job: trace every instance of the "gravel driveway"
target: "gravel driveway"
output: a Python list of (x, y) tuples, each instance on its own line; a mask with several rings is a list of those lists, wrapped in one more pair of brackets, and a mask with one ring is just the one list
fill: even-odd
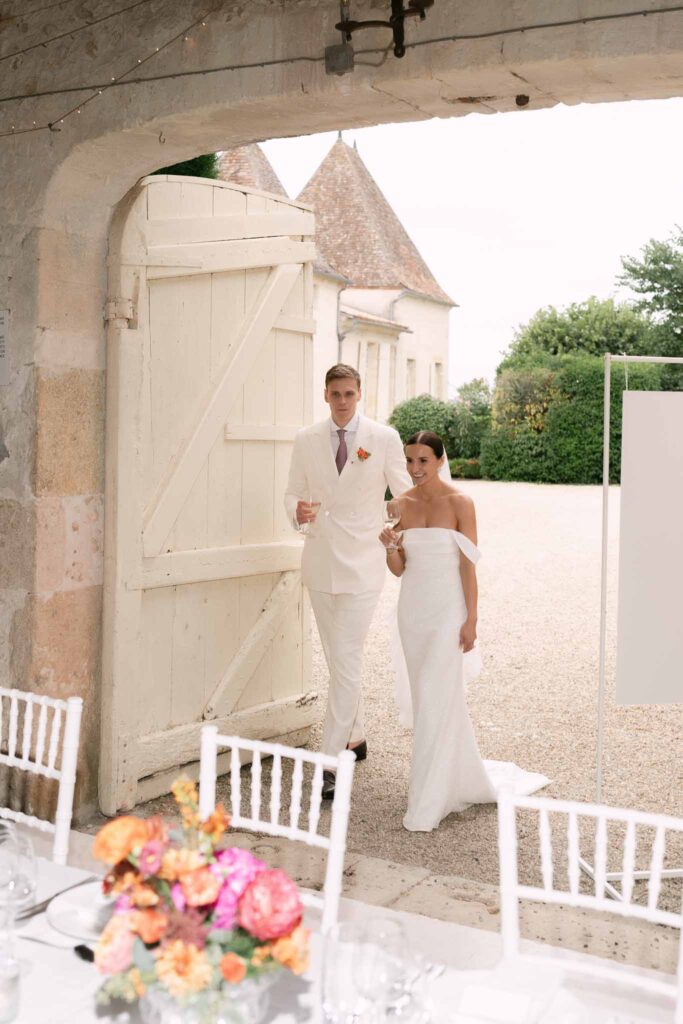
[[(590, 802), (594, 798), (600, 566), (601, 487), (466, 481), (460, 485), (476, 502), (479, 528), (480, 638), (485, 670), (469, 689), (469, 707), (483, 757), (511, 761), (552, 778), (544, 794)], [(369, 756), (356, 772), (348, 845), (352, 851), (489, 883), (497, 880), (496, 814), (493, 806), (479, 806), (449, 817), (431, 834), (406, 833), (401, 824), (406, 799), (411, 747), (411, 734), (398, 725), (394, 710), (385, 618), (397, 596), (398, 581), (389, 577), (366, 646), (364, 680)], [(682, 759), (683, 705), (616, 707), (610, 685), (606, 704), (603, 802), (683, 815)], [(614, 674), (619, 489), (611, 488), (608, 682)], [(520, 858), (531, 878), (537, 847), (533, 830), (523, 829)], [(327, 675), (317, 634), (314, 638), (314, 685), (325, 698)], [(683, 867), (683, 848), (671, 847), (667, 861)], [(317, 746), (321, 734), (317, 727), (311, 741)]]

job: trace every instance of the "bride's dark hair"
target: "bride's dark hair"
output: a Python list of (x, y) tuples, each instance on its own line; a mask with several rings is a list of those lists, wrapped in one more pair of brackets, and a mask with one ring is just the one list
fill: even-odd
[(419, 444), (429, 446), (434, 452), (438, 460), (443, 456), (445, 448), (443, 440), (434, 432), (423, 430), (416, 433), (409, 437), (405, 443), (404, 448), (410, 445)]

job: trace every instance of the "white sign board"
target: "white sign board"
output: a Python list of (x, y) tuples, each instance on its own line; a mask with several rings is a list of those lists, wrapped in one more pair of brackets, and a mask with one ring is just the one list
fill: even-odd
[(0, 309), (0, 385), (4, 385), (9, 384), (10, 378), (9, 353), (9, 310), (5, 309)]
[(623, 408), (620, 535), (617, 641), (617, 701), (621, 704), (665, 704), (683, 702), (683, 392), (625, 392)]

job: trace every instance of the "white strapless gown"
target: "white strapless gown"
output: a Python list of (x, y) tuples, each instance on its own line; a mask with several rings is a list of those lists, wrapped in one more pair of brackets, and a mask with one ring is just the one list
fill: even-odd
[(397, 680), (397, 697), (402, 725), (414, 725), (413, 752), (407, 812), (402, 824), (410, 831), (431, 831), (448, 814), (461, 811), (473, 804), (495, 802), (497, 787), (511, 783), (518, 793), (527, 795), (549, 783), (544, 775), (525, 772), (514, 764), (482, 760), (467, 709), (464, 684), (476, 675), (481, 665), (477, 648), (464, 656), (459, 647), (459, 630), (467, 615), (459, 568), (460, 556), (477, 562), (481, 554), (468, 538), (456, 531), (442, 528), (415, 528), (402, 532), (406, 559), (398, 605), (398, 633), (392, 643)]

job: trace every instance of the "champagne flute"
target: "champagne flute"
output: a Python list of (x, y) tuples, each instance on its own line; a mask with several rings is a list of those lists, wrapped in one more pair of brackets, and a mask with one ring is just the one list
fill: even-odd
[(307, 501), (315, 517), (312, 521), (306, 523), (300, 524), (300, 532), (306, 535), (310, 536), (314, 535), (317, 519), (322, 503), (321, 497), (314, 494), (309, 494)]
[[(385, 503), (384, 525), (388, 529), (393, 530), (400, 520), (401, 516), (400, 504), (398, 500), (393, 499)], [(392, 551), (397, 550), (398, 545), (394, 543), (387, 546), (387, 550)]]

